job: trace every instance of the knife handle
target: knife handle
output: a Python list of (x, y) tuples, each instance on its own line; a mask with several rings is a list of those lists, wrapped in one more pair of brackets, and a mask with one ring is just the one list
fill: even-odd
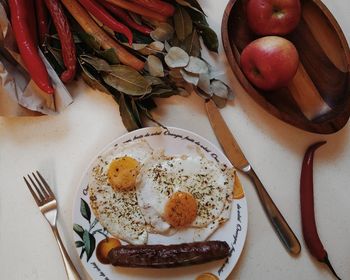
[(254, 171), (252, 167), (248, 166), (250, 167), (243, 170), (250, 178), (253, 182), (255, 186), (260, 200), (267, 215), (277, 234), (284, 245), (289, 252), (294, 255), (298, 255), (301, 251), (301, 247), (299, 241), (278, 209), (258, 177)]

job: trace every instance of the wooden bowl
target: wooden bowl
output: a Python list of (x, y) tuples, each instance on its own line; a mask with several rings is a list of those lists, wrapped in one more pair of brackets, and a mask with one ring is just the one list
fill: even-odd
[(247, 0), (230, 0), (225, 11), (222, 24), (222, 36), (223, 44), (230, 66), (245, 90), (257, 103), (274, 116), (298, 128), (315, 133), (328, 134), (338, 131), (347, 123), (350, 115), (350, 56), (349, 47), (342, 31), (335, 19), (322, 2), (318, 0), (301, 0), (302, 8), (302, 18), (297, 28), (285, 37), (294, 43), (300, 56), (300, 64), (296, 75), (287, 87), (272, 91), (263, 91), (256, 88), (247, 80), (240, 67), (240, 54), (245, 46), (259, 37), (251, 32), (246, 21), (245, 4)]

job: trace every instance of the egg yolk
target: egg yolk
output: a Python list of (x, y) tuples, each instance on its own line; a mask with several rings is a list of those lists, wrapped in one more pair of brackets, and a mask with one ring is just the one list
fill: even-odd
[(130, 190), (134, 188), (136, 183), (136, 178), (139, 172), (140, 167), (139, 166), (139, 162), (133, 158), (126, 156), (114, 160), (111, 162), (108, 171), (108, 181), (112, 187), (116, 191), (123, 191)]
[(175, 192), (169, 199), (166, 204), (165, 209), (164, 219), (172, 226), (176, 228), (185, 227), (191, 224), (195, 220), (197, 213), (197, 202), (195, 198), (189, 193), (183, 192)]

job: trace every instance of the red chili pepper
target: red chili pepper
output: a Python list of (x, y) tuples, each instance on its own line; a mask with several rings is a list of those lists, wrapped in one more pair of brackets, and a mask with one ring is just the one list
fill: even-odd
[(24, 64), (33, 80), (38, 86), (42, 90), (49, 94), (54, 94), (54, 89), (50, 81), (48, 73), (44, 64), (39, 54), (35, 36), (36, 24), (32, 0), (8, 0), (11, 14), (11, 21), (17, 43)]
[(170, 17), (174, 15), (175, 11), (175, 7), (172, 5), (166, 2), (158, 0), (131, 0), (131, 1), (144, 7), (150, 9), (168, 17)]
[(45, 0), (45, 3), (50, 13), (57, 31), (61, 44), (63, 61), (66, 69), (61, 75), (61, 80), (64, 82), (68, 82), (74, 78), (76, 71), (76, 66), (77, 62), (76, 57), (76, 51), (73, 36), (71, 32), (68, 20), (65, 15), (63, 8), (61, 4), (58, 0)]
[(315, 143), (308, 148), (303, 159), (300, 183), (300, 201), (301, 207), (302, 229), (305, 242), (310, 252), (317, 260), (326, 264), (330, 269), (337, 279), (340, 279), (331, 265), (326, 251), (323, 246), (318, 234), (316, 225), (314, 209), (313, 184), (313, 160), (315, 151), (321, 146), (327, 142), (325, 141)]
[(127, 37), (130, 46), (131, 44), (132, 46), (133, 39), (133, 35), (129, 28), (127, 27), (123, 24), (114, 19), (105, 9), (105, 8), (98, 3), (93, 0), (79, 0), (79, 1), (85, 8), (88, 11), (105, 25), (110, 28), (114, 31), (118, 33), (120, 33)]
[(37, 19), (38, 30), (39, 38), (39, 42), (41, 46), (44, 43), (46, 35), (49, 33), (49, 27), (47, 17), (47, 9), (45, 5), (44, 0), (35, 0), (35, 4)]
[(154, 30), (146, 26), (136, 23), (128, 14), (126, 11), (122, 9), (116, 6), (115, 6), (104, 0), (100, 0), (100, 3), (113, 14), (120, 19), (127, 25), (132, 28), (144, 34), (148, 35)]

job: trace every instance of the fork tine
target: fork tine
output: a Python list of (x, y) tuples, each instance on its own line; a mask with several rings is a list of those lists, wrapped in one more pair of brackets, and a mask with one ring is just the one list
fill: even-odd
[[(41, 190), (41, 192), (46, 199), (49, 195), (50, 197), (50, 195), (47, 190), (43, 185), (42, 179), (44, 178), (40, 178), (41, 180), (41, 181), (38, 179), (34, 172), (32, 172), (32, 174), (34, 178), (39, 186)], [(37, 173), (39, 172), (37, 171), (36, 171)]]
[(29, 174), (27, 175), (29, 179), (32, 184), (32, 187), (33, 185), (35, 189), (40, 198), (40, 200), (44, 200), (44, 196), (43, 195), (39, 189), (34, 181)]
[(38, 205), (40, 204), (40, 201), (36, 193), (35, 193), (27, 179), (24, 177), (23, 178), (25, 182), (33, 197)]
[(50, 187), (46, 181), (39, 172), (40, 171), (36, 171), (37, 175), (38, 175), (42, 182), (45, 187), (45, 188), (48, 193), (49, 194), (53, 197), (55, 197), (55, 196)]

